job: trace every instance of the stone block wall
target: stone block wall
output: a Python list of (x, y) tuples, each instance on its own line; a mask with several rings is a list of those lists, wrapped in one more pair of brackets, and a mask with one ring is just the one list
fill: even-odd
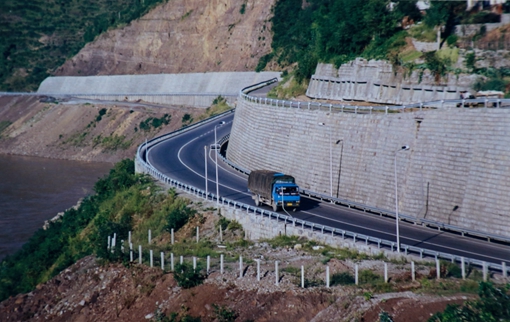
[(401, 72), (395, 72), (392, 65), (384, 61), (369, 61), (359, 58), (348, 63), (344, 64), (336, 71), (331, 64), (318, 64), (316, 72), (311, 79), (306, 95), (312, 98), (321, 99), (328, 99), (346, 101), (366, 101), (375, 103), (400, 105), (412, 103), (449, 99), (458, 99), (461, 92), (470, 90), (472, 85), (476, 80), (476, 76), (468, 75), (450, 75), (437, 82), (433, 75), (426, 71), (422, 74), (418, 71), (414, 71), (409, 75), (405, 75)]
[(488, 233), (510, 237), (510, 203), (507, 198), (510, 194), (510, 109), (460, 109), (456, 108), (415, 112), (365, 115), (270, 106), (242, 100), (238, 101), (226, 158), (247, 169), (270, 169), (294, 175), (302, 188), (330, 195), (330, 150), (332, 157), (333, 196), (392, 211), (395, 206), (395, 178), (394, 174), (395, 152), (401, 145), (409, 145), (412, 149), (396, 153), (400, 212), (418, 218), (424, 218)]

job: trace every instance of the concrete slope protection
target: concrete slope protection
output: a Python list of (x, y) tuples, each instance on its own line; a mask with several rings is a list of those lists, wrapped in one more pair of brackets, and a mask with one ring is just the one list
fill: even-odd
[(209, 73), (167, 74), (139, 75), (85, 76), (87, 77), (73, 76), (49, 77), (40, 84), (37, 94), (58, 94), (62, 95), (83, 94), (95, 95), (138, 94), (156, 95), (173, 94), (194, 94), (237, 95), (242, 88), (271, 78), (280, 76), (279, 72), (213, 72)]
[[(231, 130), (233, 115), (229, 113), (220, 118), (206, 121), (196, 126), (148, 142), (149, 148), (146, 154), (144, 145), (140, 149), (140, 157), (136, 158), (137, 172), (148, 173), (171, 186), (177, 187), (195, 195), (200, 191), (201, 196), (219, 195), (222, 199), (221, 203), (238, 204), (237, 211), (225, 205), (221, 209), (234, 213), (235, 218), (246, 225), (248, 239), (271, 238), (280, 234), (294, 234), (311, 238), (340, 247), (355, 247), (363, 251), (376, 254), (382, 251), (374, 240), (395, 241), (395, 219), (376, 216), (352, 209), (303, 197), (301, 207), (289, 217), (283, 209), (277, 214), (269, 211), (270, 207), (255, 208), (254, 203), (247, 189), (247, 176), (234, 170), (218, 158), (218, 185), (216, 186), (215, 150), (208, 149), (215, 141), (215, 128), (218, 140), (224, 138)], [(441, 256), (440, 258), (460, 260), (461, 257), (493, 263), (492, 267), (498, 270), (503, 269), (497, 264), (510, 261), (510, 256), (507, 247), (470, 238), (435, 231), (424, 227), (401, 223), (401, 242), (407, 253), (407, 246), (428, 250), (425, 256)], [(342, 236), (344, 230), (358, 235), (358, 243)], [(383, 249), (396, 251), (395, 247), (385, 242)], [(366, 244), (362, 236), (372, 236), (371, 244)], [(240, 205), (251, 206), (251, 210), (242, 209)], [(338, 230), (333, 235), (331, 228)], [(274, 219), (269, 221), (268, 214)], [(323, 227), (330, 227), (326, 232)]]
[[(293, 175), (301, 188), (383, 209), (395, 210), (395, 190), (397, 186), (399, 212), (413, 217), (423, 218), (508, 238), (510, 234), (510, 201), (510, 138), (509, 133), (510, 109), (486, 108), (468, 109), (452, 108), (395, 113), (353, 114), (292, 108), (280, 103), (271, 105), (239, 98), (227, 152), (227, 159), (245, 169), (268, 169)], [(410, 150), (399, 151), (402, 145), (410, 145)]]

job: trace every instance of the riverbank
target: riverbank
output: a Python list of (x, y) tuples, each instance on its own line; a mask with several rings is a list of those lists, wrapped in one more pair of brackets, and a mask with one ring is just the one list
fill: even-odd
[(176, 106), (152, 106), (144, 103), (112, 102), (83, 103), (60, 101), (54, 101), (48, 102), (44, 97), (32, 96), (0, 96), (0, 154), (6, 154), (43, 157), (57, 159), (102, 162), (117, 162), (125, 158), (133, 158), (139, 144), (146, 140), (178, 129), (191, 123), (205, 113), (204, 108), (196, 108)]

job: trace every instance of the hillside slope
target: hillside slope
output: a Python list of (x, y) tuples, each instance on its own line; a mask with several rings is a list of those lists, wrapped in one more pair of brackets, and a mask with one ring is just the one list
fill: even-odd
[(113, 104), (93, 104), (82, 102), (71, 104), (64, 102), (58, 104), (40, 102), (40, 97), (0, 96), (0, 154), (8, 154), (27, 155), (70, 160), (116, 162), (124, 158), (133, 158), (137, 148), (144, 140), (176, 130), (180, 128), (204, 113), (204, 109), (183, 107), (171, 107), (159, 106), (153, 109), (149, 104), (120, 102)]
[(216, 0), (212, 1), (196, 0), (175, 0), (159, 6), (140, 19), (120, 29), (108, 31), (86, 46), (75, 56), (57, 70), (56, 76), (73, 75), (71, 76), (100, 75), (178, 73), (224, 71), (254, 71), (260, 57), (271, 51), (271, 39), (269, 18), (275, 0)]

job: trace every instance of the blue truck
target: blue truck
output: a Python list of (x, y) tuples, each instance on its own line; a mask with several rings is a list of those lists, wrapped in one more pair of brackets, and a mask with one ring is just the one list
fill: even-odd
[(290, 209), (294, 211), (300, 206), (300, 200), (299, 187), (296, 185), (294, 177), (278, 172), (267, 170), (255, 170), (250, 172), (248, 179), (248, 190), (252, 193), (252, 197), (257, 207), (261, 204), (265, 204), (273, 208), (273, 211), (277, 211), (281, 208), (286, 209)]

